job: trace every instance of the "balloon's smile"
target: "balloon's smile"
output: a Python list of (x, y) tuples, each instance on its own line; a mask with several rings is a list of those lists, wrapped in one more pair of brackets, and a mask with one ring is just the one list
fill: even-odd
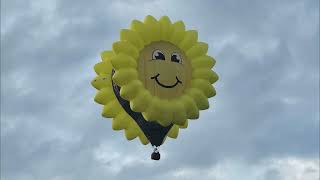
[(182, 83), (178, 78), (176, 75), (176, 80), (177, 80), (175, 84), (171, 85), (165, 85), (160, 82), (159, 83), (158, 77), (160, 76), (159, 72), (158, 74), (152, 77), (151, 78), (151, 79), (155, 79), (155, 80), (159, 86), (160, 84), (161, 87), (168, 88), (173, 88), (179, 84), (179, 83), (182, 84)]

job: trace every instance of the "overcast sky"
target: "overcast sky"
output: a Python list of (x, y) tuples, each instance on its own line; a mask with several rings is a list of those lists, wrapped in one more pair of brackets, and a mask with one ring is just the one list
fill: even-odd
[[(126, 180), (156, 179), (251, 180), (317, 180), (319, 176), (319, 0), (314, 0), (258, 0), (173, 1), (169, 0), (141, 1), (107, 1), (103, 0), (81, 1), (32, 1), (2, 0), (1, 5), (1, 180), (84, 180), (91, 179)], [(177, 140), (168, 139), (160, 149), (162, 157), (160, 161), (150, 161), (151, 145), (143, 146), (138, 140), (126, 141), (122, 131), (112, 131), (110, 119), (101, 118), (101, 106), (92, 101), (96, 92), (89, 82), (96, 76), (93, 67), (100, 59), (100, 52), (111, 49), (113, 42), (119, 40), (119, 29), (128, 28), (133, 19), (143, 20), (149, 14), (158, 18), (166, 14), (173, 21), (184, 20), (187, 29), (198, 29), (199, 40), (209, 43), (209, 55), (215, 57), (217, 62), (214, 69), (221, 77), (216, 84), (217, 96), (210, 99), (210, 110), (201, 111), (200, 119), (189, 123), (188, 129), (181, 131)]]

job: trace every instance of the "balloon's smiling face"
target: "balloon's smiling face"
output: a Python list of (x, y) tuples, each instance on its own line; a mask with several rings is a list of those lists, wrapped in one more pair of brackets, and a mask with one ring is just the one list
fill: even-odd
[(151, 94), (160, 98), (168, 99), (178, 97), (183, 94), (184, 90), (190, 86), (191, 76), (191, 66), (189, 61), (183, 51), (176, 46), (168, 42), (162, 41), (157, 41), (159, 42), (154, 42), (144, 47), (140, 52), (139, 60), (138, 65), (139, 78), (143, 83), (146, 89), (150, 91)]

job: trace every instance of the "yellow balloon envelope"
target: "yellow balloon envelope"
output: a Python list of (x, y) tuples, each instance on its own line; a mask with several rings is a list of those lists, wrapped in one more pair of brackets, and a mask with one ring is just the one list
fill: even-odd
[(188, 124), (188, 119), (199, 119), (199, 110), (204, 110), (209, 108), (208, 98), (215, 96), (216, 92), (212, 84), (218, 80), (218, 76), (212, 69), (216, 62), (214, 58), (207, 55), (208, 45), (203, 42), (198, 42), (198, 33), (194, 30), (186, 30), (183, 21), (178, 21), (173, 24), (167, 16), (163, 16), (158, 20), (149, 15), (145, 17), (144, 21), (133, 20), (129, 29), (122, 29), (120, 32), (120, 41), (113, 43), (112, 50), (101, 52), (102, 61), (93, 66), (97, 76), (92, 80), (92, 85), (98, 90), (94, 100), (98, 103), (104, 106), (102, 112), (102, 116), (108, 118), (112, 118), (112, 128), (115, 130), (124, 130), (126, 138), (130, 141), (138, 136), (142, 144), (148, 144), (149, 142), (154, 146), (158, 147), (163, 143), (167, 136), (171, 138), (177, 138), (178, 134), (180, 128), (187, 128)]

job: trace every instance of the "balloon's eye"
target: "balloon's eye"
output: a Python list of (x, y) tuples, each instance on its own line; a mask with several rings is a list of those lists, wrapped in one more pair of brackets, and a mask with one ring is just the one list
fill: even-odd
[(179, 54), (177, 53), (172, 53), (171, 57), (171, 61), (173, 62), (180, 63), (181, 65), (182, 61), (182, 60)]
[(159, 50), (155, 50), (152, 55), (152, 59), (155, 60), (165, 60), (165, 57), (163, 53)]

